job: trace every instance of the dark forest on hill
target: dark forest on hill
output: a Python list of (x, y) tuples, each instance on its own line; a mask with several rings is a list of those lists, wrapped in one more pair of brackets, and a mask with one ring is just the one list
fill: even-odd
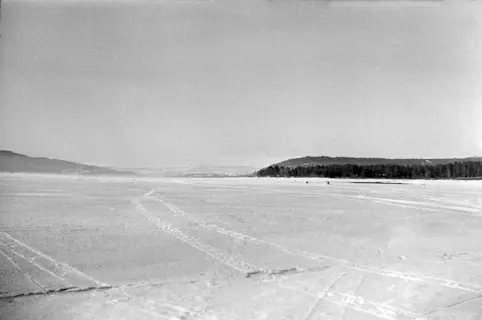
[(312, 166), (317, 165), (350, 165), (354, 164), (361, 165), (376, 165), (380, 164), (391, 165), (407, 165), (430, 164), (434, 165), (468, 161), (482, 161), (482, 157), (454, 158), (380, 158), (347, 157), (312, 156), (305, 156), (307, 157), (294, 158), (285, 160), (276, 164), (280, 166), (288, 167), (299, 166), (304, 166), (308, 165)]
[(293, 166), (290, 167), (277, 165), (272, 165), (257, 172), (257, 177), (317, 177), (340, 178), (376, 178), (399, 179), (444, 179), (471, 178), (482, 177), (482, 161), (464, 161), (445, 164), (430, 165), (432, 164), (404, 165), (383, 164), (365, 165), (348, 164), (344, 165), (315, 165)]

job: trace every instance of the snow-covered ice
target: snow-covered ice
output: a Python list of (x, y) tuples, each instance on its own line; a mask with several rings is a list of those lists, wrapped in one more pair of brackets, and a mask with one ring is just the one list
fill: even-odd
[(351, 180), (311, 179), (307, 179), (227, 178), (218, 179), (114, 178), (4, 174), (0, 178), (0, 319), (268, 319), (471, 319), (482, 314), (482, 254), (482, 184), (478, 181), (396, 181), (404, 184), (361, 184)]

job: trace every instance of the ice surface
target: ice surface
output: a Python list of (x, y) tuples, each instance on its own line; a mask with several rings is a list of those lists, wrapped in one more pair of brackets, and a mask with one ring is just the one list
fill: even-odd
[(350, 180), (308, 179), (286, 179), (226, 178), (220, 179), (112, 178), (16, 174), (5, 174), (0, 177), (0, 319), (173, 319), (471, 319), (482, 314), (482, 244), (482, 183), (475, 181), (405, 181), (401, 184), (355, 184)]

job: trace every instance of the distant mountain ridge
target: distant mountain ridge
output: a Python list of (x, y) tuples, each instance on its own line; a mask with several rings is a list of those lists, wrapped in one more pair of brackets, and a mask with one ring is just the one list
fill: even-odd
[(222, 177), (245, 176), (253, 173), (257, 170), (255, 167), (247, 166), (207, 166), (175, 166), (155, 169), (153, 168), (137, 168), (132, 170), (144, 175), (164, 177)]
[(309, 166), (316, 165), (379, 165), (383, 164), (385, 165), (389, 164), (400, 165), (417, 165), (430, 164), (434, 165), (465, 161), (482, 161), (482, 157), (454, 158), (401, 158), (397, 159), (383, 158), (374, 158), (352, 157), (336, 157), (320, 156), (316, 157), (310, 156), (305, 156), (307, 157), (294, 158), (282, 161), (275, 164), (284, 167)]
[(135, 173), (131, 171), (114, 170), (112, 168), (95, 166), (91, 165), (86, 165), (74, 162), (56, 159), (52, 159), (43, 157), (32, 157), (5, 150), (0, 150), (0, 172), (17, 173), (51, 173), (64, 174), (73, 173), (87, 175), (135, 175)]
[(132, 168), (128, 169), (118, 168), (113, 168), (82, 164), (70, 161), (40, 157), (33, 157), (5, 150), (0, 150), (0, 172), (15, 173), (41, 173), (64, 174), (101, 175), (120, 175), (124, 176), (129, 175), (153, 177), (230, 177), (254, 175), (256, 168), (248, 166), (177, 166), (162, 168)]

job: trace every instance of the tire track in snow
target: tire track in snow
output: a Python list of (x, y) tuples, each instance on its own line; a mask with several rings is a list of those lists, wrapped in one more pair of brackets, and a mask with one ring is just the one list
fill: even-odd
[(249, 241), (261, 244), (269, 245), (289, 254), (299, 256), (313, 260), (322, 262), (331, 261), (350, 269), (373, 274), (405, 280), (435, 285), (439, 285), (454, 289), (458, 289), (471, 292), (478, 292), (482, 290), (482, 285), (458, 282), (450, 279), (443, 278), (393, 270), (365, 265), (357, 264), (350, 261), (329, 256), (298, 249), (291, 249), (281, 245), (268, 241), (260, 239), (233, 231), (225, 229), (213, 224), (207, 224), (193, 215), (188, 213), (169, 203), (159, 198), (152, 197), (156, 190), (154, 189), (140, 198), (144, 197), (164, 204), (169, 210), (175, 214), (183, 216), (190, 221), (206, 229), (220, 233), (242, 241)]

